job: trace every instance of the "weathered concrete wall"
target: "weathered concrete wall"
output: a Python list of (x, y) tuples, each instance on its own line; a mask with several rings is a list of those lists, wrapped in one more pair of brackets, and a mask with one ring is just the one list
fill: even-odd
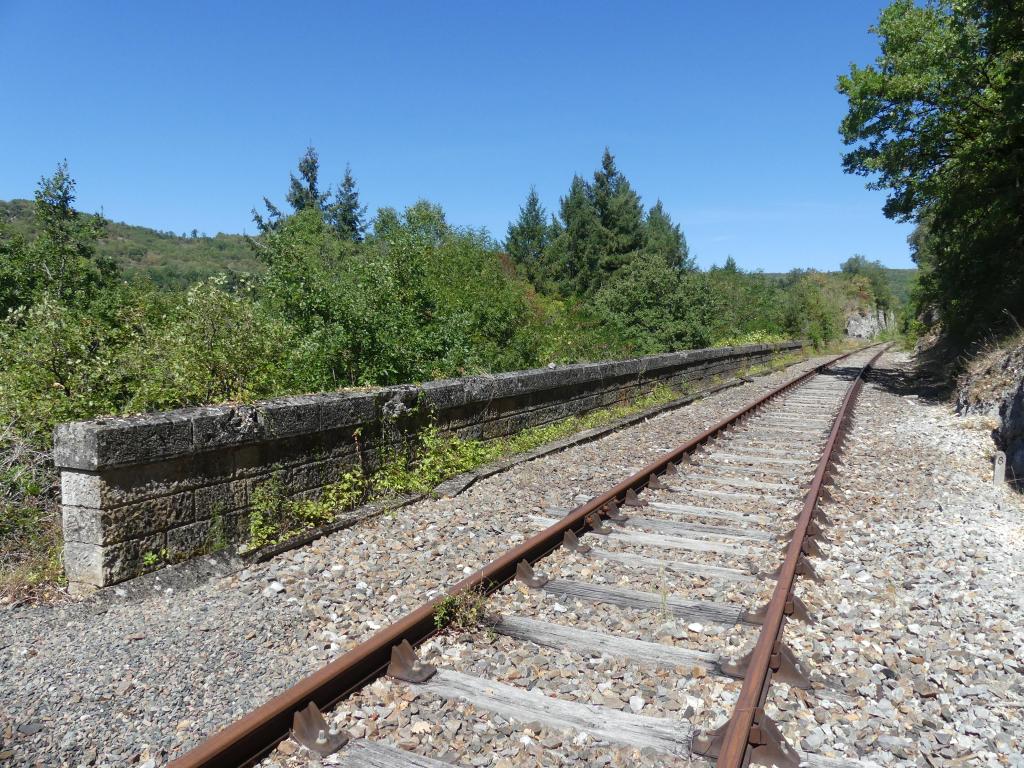
[(54, 460), (61, 473), (66, 573), (76, 588), (110, 585), (144, 572), (146, 553), (161, 553), (161, 560), (181, 560), (206, 549), (215, 526), (235, 540), (247, 530), (250, 493), (273, 475), (289, 497), (312, 498), (356, 465), (372, 471), (382, 450), (395, 447), (432, 417), (440, 427), (464, 437), (492, 439), (635, 398), (662, 384), (677, 387), (700, 384), (770, 360), (774, 353), (798, 349), (798, 343), (677, 352), (637, 359), (556, 367), (362, 391), (279, 398), (252, 405), (191, 408), (126, 418), (109, 418), (58, 425), (55, 434)]

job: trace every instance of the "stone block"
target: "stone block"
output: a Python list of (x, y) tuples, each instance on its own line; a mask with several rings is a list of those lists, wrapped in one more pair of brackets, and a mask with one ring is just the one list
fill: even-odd
[(194, 493), (195, 514), (194, 518), (198, 521), (205, 520), (216, 514), (225, 514), (246, 507), (248, 502), (247, 484), (245, 480), (236, 480), (217, 484), (196, 489)]
[(101, 587), (106, 585), (103, 563), (103, 547), (99, 545), (75, 541), (65, 541), (63, 554), (65, 570), (70, 585), (84, 584), (96, 587)]
[(195, 521), (193, 492), (187, 492), (131, 504), (109, 511), (104, 538), (105, 542), (121, 542), (180, 526)]
[(210, 539), (212, 525), (210, 520), (202, 520), (197, 522), (168, 530), (166, 534), (166, 542), (167, 560), (172, 561), (184, 559), (208, 550), (211, 544)]
[(285, 472), (283, 482), (289, 492), (301, 491), (309, 489), (322, 487), (327, 484), (327, 472), (328, 466), (327, 462), (313, 462), (291, 468)]
[(310, 395), (284, 397), (257, 403), (254, 407), (260, 411), (266, 432), (271, 439), (316, 433), (321, 429), (320, 408), (321, 397)]
[(228, 406), (206, 407), (198, 409), (193, 419), (193, 445), (196, 450), (201, 451), (258, 443), (270, 438), (266, 428), (265, 420), (260, 409), (252, 405)]
[(110, 508), (182, 492), (219, 481), (226, 481), (231, 477), (234, 467), (234, 462), (230, 452), (222, 451), (199, 454), (155, 463), (107, 469), (100, 472), (95, 480), (75, 479), (65, 484), (64, 477), (69, 471), (62, 472), (62, 499), (64, 503), (79, 504), (78, 497), (95, 502), (81, 505)]
[(110, 512), (92, 508), (63, 504), (62, 509), (62, 519), (63, 537), (65, 542), (87, 543), (101, 546), (106, 543), (105, 536), (109, 527), (109, 520)]
[(377, 420), (376, 401), (376, 392), (353, 392), (351, 393), (329, 393), (318, 396), (319, 406), (320, 430), (324, 431), (363, 426)]
[(103, 548), (103, 571), (106, 584), (114, 584), (141, 574), (153, 567), (144, 565), (144, 558), (148, 555), (153, 554), (162, 559), (166, 554), (166, 537), (163, 532), (109, 546)]
[(103, 507), (102, 479), (97, 473), (72, 470), (63, 470), (61, 474), (61, 498), (62, 504), (72, 506), (98, 508)]
[(58, 468), (97, 470), (109, 467), (151, 462), (155, 460), (185, 455), (192, 450), (192, 432), (191, 409), (165, 413), (122, 418), (107, 418), (84, 422), (74, 422), (57, 425), (54, 432), (53, 461)]
[(111, 585), (143, 573), (146, 569), (143, 560), (146, 554), (151, 553), (161, 556), (166, 546), (166, 537), (163, 533), (108, 546), (102, 546), (77, 542), (67, 542), (64, 553), (65, 569), (70, 583), (90, 585), (98, 587)]
[(439, 417), (449, 410), (465, 406), (469, 400), (466, 387), (463, 380), (441, 380), (426, 383), (420, 386), (421, 393), (419, 401), (433, 413)]

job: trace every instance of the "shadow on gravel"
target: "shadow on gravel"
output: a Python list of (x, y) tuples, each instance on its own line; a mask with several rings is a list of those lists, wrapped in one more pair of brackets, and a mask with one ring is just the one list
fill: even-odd
[(934, 403), (948, 403), (953, 390), (953, 385), (945, 365), (937, 364), (937, 360), (930, 358), (926, 352), (915, 356), (909, 365), (897, 368), (883, 369), (873, 369), (868, 373), (866, 380), (886, 391), (899, 396), (914, 396), (923, 401)]

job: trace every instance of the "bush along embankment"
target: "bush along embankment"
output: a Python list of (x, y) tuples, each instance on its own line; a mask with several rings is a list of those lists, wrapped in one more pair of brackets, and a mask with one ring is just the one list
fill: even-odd
[[(871, 300), (871, 282), (855, 274), (794, 273), (779, 279), (742, 271), (733, 263), (704, 272), (693, 266), (680, 231), (658, 204), (645, 213), (608, 155), (593, 184), (577, 179), (545, 246), (542, 266), (530, 263), (516, 222), (506, 243), (497, 243), (482, 231), (451, 226), (438, 206), (422, 201), (401, 212), (385, 207), (368, 223), (350, 174), (333, 197), (319, 193), (316, 156), (310, 149), (292, 180), (287, 214), (270, 204), (249, 244), (262, 267), (257, 275), (221, 275), (203, 279), (183, 289), (160, 287), (123, 271), (97, 247), (108, 233), (104, 218), (75, 210), (75, 184), (64, 165), (41, 182), (33, 203), (33, 227), (20, 233), (0, 223), (0, 522), (0, 582), (22, 593), (60, 580), (59, 494), (49, 453), (54, 426), (61, 422), (217, 403), (243, 403), (283, 395), (412, 382), (581, 361), (617, 359), (678, 349), (802, 338), (824, 345), (841, 337), (848, 306)], [(417, 484), (415, 476), (396, 471), (387, 484)], [(339, 501), (364, 495), (363, 487), (338, 488)], [(569, 235), (586, 219), (592, 226), (583, 241)], [(295, 514), (318, 520), (321, 512), (312, 506)], [(633, 211), (621, 221), (607, 214), (613, 209)], [(478, 451), (461, 445), (456, 456)]]

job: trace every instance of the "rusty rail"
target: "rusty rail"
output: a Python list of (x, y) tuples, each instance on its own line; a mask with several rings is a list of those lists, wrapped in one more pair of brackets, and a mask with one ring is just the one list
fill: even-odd
[(764, 615), (762, 629), (752, 653), (747, 659), (747, 667), (740, 694), (730, 720), (718, 731), (707, 738), (701, 753), (713, 757), (717, 755), (716, 768), (742, 768), (752, 762), (796, 767), (800, 763), (799, 756), (782, 738), (773, 722), (764, 714), (763, 707), (769, 691), (772, 675), (788, 652), (781, 645), (781, 638), (788, 617), (794, 610), (793, 588), (802, 557), (808, 550), (808, 536), (824, 485), (830, 480), (847, 430), (852, 409), (861, 388), (865, 374), (885, 351), (887, 344), (861, 368), (847, 392), (833, 425), (807, 493), (783, 562), (778, 572), (778, 579)]
[(441, 600), (471, 590), (495, 591), (514, 578), (517, 564), (524, 559), (533, 563), (561, 546), (566, 532), (582, 534), (591, 528), (587, 518), (595, 512), (600, 516), (608, 504), (622, 504), (630, 493), (639, 491), (672, 463), (703, 445), (727, 428), (745, 420), (766, 404), (830, 366), (863, 349), (859, 348), (818, 365), (789, 382), (774, 389), (618, 484), (608, 491), (571, 511), (563, 518), (451, 587), (443, 594), (423, 604), (332, 662), (209, 738), (187, 753), (171, 762), (168, 768), (207, 768), (248, 765), (267, 752), (288, 735), (294, 713), (314, 703), (321, 709), (325, 709), (383, 675), (389, 663), (392, 648), (406, 641), (416, 646), (437, 632), (434, 617), (435, 608)]

